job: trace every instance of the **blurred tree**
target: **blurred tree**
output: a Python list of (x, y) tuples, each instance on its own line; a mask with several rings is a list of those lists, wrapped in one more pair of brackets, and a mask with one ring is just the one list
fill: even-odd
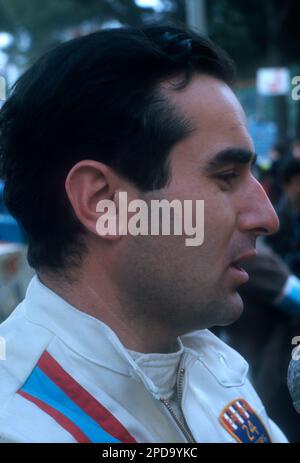
[(44, 52), (66, 39), (101, 28), (105, 23), (116, 22), (138, 26), (151, 21), (161, 22), (165, 20), (180, 19), (184, 22), (184, 0), (161, 0), (163, 7), (160, 11), (156, 11), (152, 8), (139, 7), (134, 0), (42, 0), (26, 0), (26, 4), (21, 0), (0, 0), (0, 30), (13, 34), (14, 40), (12, 45), (5, 50), (13, 61), (20, 65), (28, 65)]
[[(159, 22), (167, 21), (185, 22), (185, 0), (159, 0), (163, 7), (159, 10), (149, 7), (141, 7), (133, 0), (42, 0), (25, 0), (0, 0), (0, 29), (12, 33), (16, 40), (7, 50), (12, 59), (20, 54), (31, 61), (48, 49), (68, 37), (68, 32), (79, 33), (83, 23), (90, 23), (90, 28), (99, 28), (104, 24), (114, 20), (124, 24), (128, 24), (136, 26), (152, 21)], [(239, 65), (241, 75), (251, 75), (256, 68), (263, 65), (289, 65), (297, 62), (300, 55), (300, 29), (296, 20), (300, 15), (300, 2), (296, 0), (245, 0), (220, 0), (207, 2), (208, 28), (210, 37), (226, 49)]]
[[(161, 8), (141, 7), (139, 2), (134, 0), (42, 0), (0, 0), (0, 30), (11, 33), (15, 40), (5, 50), (11, 62), (15, 63), (20, 69), (25, 68), (43, 53), (62, 41), (100, 28), (112, 24), (126, 24), (137, 26), (151, 22), (168, 22), (185, 23), (185, 14), (186, 0), (159, 0)], [(214, 1), (208, 0), (206, 5), (209, 36), (227, 50), (237, 63), (240, 77), (253, 77), (256, 69), (263, 66), (297, 66), (300, 54), (300, 29), (297, 24), (300, 13), (300, 2), (296, 0), (223, 0)], [(286, 129), (286, 108), (282, 99), (278, 98), (279, 123), (283, 133)], [(300, 111), (298, 128), (300, 132)]]
[(219, 0), (215, 2), (207, 1), (208, 23), (209, 35), (227, 50), (239, 65), (245, 75), (253, 74), (253, 70), (262, 66), (281, 66), (290, 65), (299, 61), (300, 51), (300, 29), (297, 21), (300, 16), (300, 2), (296, 0), (251, 0)]
[[(258, 67), (279, 66), (286, 66), (290, 67), (299, 65), (300, 49), (300, 29), (298, 25), (298, 19), (300, 15), (300, 2), (296, 0), (263, 0), (220, 0), (216, 2), (207, 2), (208, 10), (208, 20), (210, 36), (223, 46), (239, 65), (239, 76), (252, 76)], [(288, 109), (286, 96), (278, 96), (273, 98), (278, 126), (278, 138), (282, 141), (286, 141), (288, 128)], [(296, 134), (300, 136), (300, 109), (297, 108), (298, 115), (296, 125)]]

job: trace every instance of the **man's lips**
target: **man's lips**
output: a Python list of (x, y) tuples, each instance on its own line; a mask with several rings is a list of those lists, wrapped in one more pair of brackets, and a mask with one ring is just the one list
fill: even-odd
[(254, 257), (257, 256), (257, 252), (254, 248), (253, 250), (248, 251), (240, 255), (230, 263), (230, 266), (237, 268), (242, 268), (242, 265), (244, 261)]
[(241, 284), (245, 283), (249, 280), (249, 276), (247, 272), (243, 269), (242, 265), (245, 260), (255, 257), (257, 255), (257, 251), (255, 249), (244, 253), (240, 255), (230, 263), (229, 267), (237, 280), (238, 279), (239, 280)]

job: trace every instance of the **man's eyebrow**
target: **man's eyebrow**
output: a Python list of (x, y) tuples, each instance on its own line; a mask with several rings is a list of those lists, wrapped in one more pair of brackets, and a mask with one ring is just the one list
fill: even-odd
[(251, 163), (251, 165), (254, 165), (257, 159), (257, 155), (249, 150), (238, 148), (227, 148), (219, 152), (207, 163), (205, 170), (209, 172), (221, 167), (231, 164), (246, 164)]

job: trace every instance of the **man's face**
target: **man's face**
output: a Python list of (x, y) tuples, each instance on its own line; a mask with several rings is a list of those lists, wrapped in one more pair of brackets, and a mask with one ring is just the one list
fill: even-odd
[(204, 244), (196, 247), (184, 245), (186, 236), (152, 236), (128, 237), (126, 249), (119, 257), (120, 271), (123, 275), (126, 267), (124, 285), (131, 294), (131, 299), (137, 301), (136, 315), (159, 321), (181, 333), (195, 329), (231, 323), (241, 314), (243, 304), (238, 292), (239, 286), (247, 281), (247, 275), (235, 265), (234, 261), (246, 253), (254, 254), (256, 236), (272, 232), (278, 228), (278, 219), (262, 188), (251, 173), (253, 145), (246, 128), (245, 116), (239, 103), (228, 86), (216, 79), (206, 76), (196, 76), (187, 87), (179, 92), (172, 92), (165, 83), (164, 89), (171, 101), (186, 118), (197, 128), (190, 136), (173, 147), (169, 156), (171, 175), (170, 182), (162, 189), (147, 193), (142, 198), (147, 201), (154, 199), (204, 200)]

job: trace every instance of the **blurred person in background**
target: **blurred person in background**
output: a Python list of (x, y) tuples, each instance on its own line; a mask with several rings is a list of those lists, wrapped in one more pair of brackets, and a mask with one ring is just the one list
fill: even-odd
[(292, 141), (291, 149), (291, 153), (294, 158), (300, 160), (300, 139), (297, 138)]
[(283, 191), (283, 195), (276, 206), (276, 210), (280, 221), (280, 227), (278, 232), (272, 236), (267, 237), (267, 242), (277, 254), (279, 254), (289, 267), (292, 272), (299, 276), (300, 274), (300, 159), (290, 158), (284, 165), (281, 172), (281, 182)]
[(279, 142), (273, 145), (269, 153), (269, 158), (271, 163), (268, 169), (260, 171), (260, 180), (272, 203), (274, 205), (278, 203), (283, 193), (282, 189), (281, 180), (281, 170), (288, 157), (289, 153), (287, 143)]
[(268, 246), (260, 239), (257, 244), (258, 255), (245, 262), (245, 268), (249, 275), (249, 282), (242, 286), (240, 293), (244, 302), (244, 312), (236, 323), (225, 328), (217, 327), (213, 331), (225, 339), (232, 347), (240, 352), (249, 362), (251, 379), (264, 402), (269, 413), (280, 425), (290, 440), (294, 442), (300, 442), (299, 416), (296, 412), (291, 402), (286, 380), (288, 365), (291, 358), (292, 347), (291, 342), (294, 336), (299, 335), (300, 325), (300, 281), (290, 270), (281, 258)]

